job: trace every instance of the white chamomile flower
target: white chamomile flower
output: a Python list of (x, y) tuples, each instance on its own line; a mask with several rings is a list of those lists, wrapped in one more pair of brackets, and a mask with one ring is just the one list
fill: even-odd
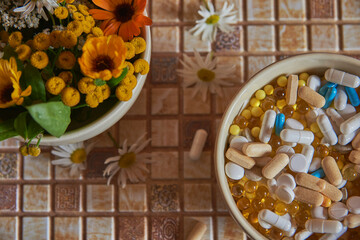
[(211, 42), (215, 40), (218, 28), (223, 32), (227, 33), (233, 31), (234, 28), (229, 25), (236, 23), (236, 12), (231, 10), (233, 10), (234, 6), (232, 3), (229, 7), (227, 2), (224, 3), (223, 8), (219, 11), (215, 11), (213, 4), (209, 1), (207, 4), (207, 8), (203, 6), (200, 6), (200, 10), (198, 12), (203, 18), (196, 21), (196, 25), (189, 31), (195, 36), (203, 35), (200, 37), (204, 41), (209, 41)]
[(27, 16), (37, 7), (37, 12), (46, 20), (48, 20), (48, 18), (43, 8), (44, 6), (52, 15), (55, 7), (56, 9), (59, 5), (56, 0), (27, 0), (23, 6), (21, 7), (16, 8), (12, 11), (17, 12), (22, 12), (22, 15), (21, 15), (23, 18)]
[(145, 165), (152, 162), (150, 153), (139, 153), (150, 143), (151, 139), (145, 140), (146, 132), (133, 144), (128, 148), (127, 139), (123, 142), (122, 148), (119, 148), (118, 151), (119, 155), (106, 159), (105, 164), (111, 163), (106, 167), (104, 172), (104, 176), (110, 176), (107, 182), (108, 186), (110, 183), (112, 178), (118, 173), (117, 181), (119, 186), (121, 184), (122, 188), (126, 187), (127, 178), (131, 183), (136, 183), (140, 181), (145, 181), (146, 175), (149, 171)]
[(60, 157), (60, 159), (54, 160), (52, 162), (53, 165), (58, 165), (62, 167), (69, 168), (70, 168), (70, 176), (74, 176), (79, 175), (81, 171), (86, 169), (86, 163), (87, 155), (89, 154), (93, 147), (95, 143), (90, 144), (85, 147), (82, 141), (79, 143), (65, 145), (61, 145), (57, 147), (54, 147), (51, 153), (56, 156)]
[(189, 87), (194, 85), (195, 90), (192, 97), (194, 97), (199, 91), (202, 95), (202, 99), (205, 103), (207, 96), (207, 92), (210, 91), (210, 93), (217, 94), (222, 98), (223, 94), (221, 86), (232, 86), (233, 84), (225, 81), (225, 79), (233, 78), (235, 74), (235, 65), (230, 66), (222, 65), (217, 65), (217, 61), (216, 58), (212, 59), (212, 52), (208, 53), (208, 54), (204, 60), (198, 52), (195, 49), (194, 52), (195, 58), (191, 58), (184, 54), (184, 61), (180, 60), (181, 64), (183, 65), (183, 69), (177, 69), (178, 74), (183, 77), (183, 87)]

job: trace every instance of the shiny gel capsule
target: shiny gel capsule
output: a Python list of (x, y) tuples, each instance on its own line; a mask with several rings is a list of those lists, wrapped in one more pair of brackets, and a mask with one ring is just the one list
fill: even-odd
[(337, 89), (337, 94), (334, 100), (334, 105), (336, 110), (341, 110), (345, 109), (345, 108), (347, 104), (348, 98), (345, 90), (343, 86), (339, 86)]
[(275, 128), (275, 134), (278, 136), (280, 136), (280, 132), (283, 130), (285, 122), (285, 115), (282, 113), (280, 113), (276, 115)]
[(360, 104), (360, 100), (358, 95), (355, 89), (354, 88), (346, 87), (345, 88), (346, 92), (351, 104), (355, 107), (359, 106)]
[(332, 87), (336, 87), (337, 85), (337, 84), (330, 82), (328, 82), (320, 88), (318, 92), (319, 94), (325, 97), (326, 94), (328, 89)]
[(322, 168), (321, 168), (317, 170), (310, 175), (312, 175), (319, 178), (324, 178), (325, 176), (325, 174)]
[(335, 99), (337, 92), (337, 91), (336, 87), (330, 87), (332, 88), (328, 88), (327, 93), (326, 91), (325, 98), (326, 102), (324, 106), (323, 105), (323, 109), (324, 109), (328, 108), (331, 104), (331, 102)]

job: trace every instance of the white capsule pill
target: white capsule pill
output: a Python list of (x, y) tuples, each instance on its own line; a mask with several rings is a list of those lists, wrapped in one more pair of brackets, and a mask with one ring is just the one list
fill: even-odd
[(324, 219), (324, 220), (328, 219), (328, 210), (326, 208), (319, 206), (313, 206), (313, 208), (311, 210), (311, 214), (312, 218), (319, 219)]
[(284, 141), (281, 141), (282, 146), (289, 146), (293, 148), (296, 147), (297, 143), (293, 143)]
[(228, 177), (234, 180), (240, 180), (244, 175), (244, 168), (232, 162), (227, 162), (225, 166), (225, 172)]
[(296, 153), (298, 154), (294, 154), (290, 157), (289, 164), (289, 168), (294, 172), (306, 172), (307, 169), (305, 168), (308, 168), (308, 163), (306, 157), (302, 154)]
[(285, 185), (281, 185), (276, 189), (275, 193), (277, 197), (277, 199), (286, 203), (289, 204), (294, 200), (295, 196), (295, 194), (292, 189), (288, 187)]
[(325, 114), (325, 110), (324, 112), (321, 108), (315, 108), (313, 109), (308, 111), (305, 115), (305, 117), (307, 121), (308, 125), (309, 125), (314, 122), (315, 122), (318, 116)]
[(309, 168), (309, 172), (313, 172), (317, 170), (321, 167), (321, 161), (322, 159), (317, 157), (315, 159), (314, 157), (311, 163)]
[(322, 235), (319, 240), (336, 240), (342, 236), (347, 230), (347, 227), (345, 226), (343, 226), (343, 229), (338, 233), (332, 233), (334, 234), (329, 233)]
[(339, 110), (343, 110), (346, 107), (348, 99), (347, 95), (343, 86), (338, 86), (337, 89), (337, 94), (334, 100), (334, 103), (335, 109)]
[(285, 123), (285, 128), (287, 129), (302, 130), (304, 129), (304, 127), (302, 123), (295, 119), (289, 118), (288, 118)]
[(244, 131), (245, 136), (249, 142), (254, 142), (255, 140), (251, 133), (251, 130), (248, 128), (247, 127)]
[(321, 79), (316, 75), (310, 75), (307, 80), (307, 86), (314, 90), (314, 91), (318, 91), (321, 86)]
[(259, 140), (264, 143), (268, 143), (270, 140), (275, 123), (276, 117), (276, 112), (273, 110), (267, 110), (264, 115), (259, 135)]
[(230, 147), (234, 148), (240, 151), (242, 150), (242, 146), (246, 143), (248, 143), (248, 141), (246, 137), (242, 136), (235, 136), (230, 142)]
[(356, 114), (356, 110), (355, 107), (350, 104), (347, 104), (345, 108), (342, 110), (338, 110), (338, 113), (342, 116), (344, 120), (346, 120), (350, 118)]
[(360, 113), (357, 114), (343, 122), (340, 126), (340, 131), (344, 134), (349, 134), (356, 131), (360, 128)]
[(311, 145), (303, 145), (303, 147), (301, 153), (301, 154), (305, 156), (306, 160), (306, 166), (304, 167), (304, 171), (307, 173), (309, 170), (310, 165), (312, 161), (313, 157), (315, 150), (314, 152), (314, 147)]
[(329, 118), (338, 126), (340, 126), (341, 123), (345, 121), (344, 120), (340, 114), (333, 108), (328, 108), (327, 110), (326, 108), (326, 113)]
[(293, 142), (301, 144), (305, 144), (308, 145), (312, 143), (314, 139), (314, 134), (310, 131), (305, 131), (289, 129), (283, 129), (280, 134), (280, 138), (284, 141), (289, 142)]
[(338, 143), (341, 145), (346, 145), (350, 143), (360, 131), (358, 130), (349, 134), (340, 134), (338, 137)]
[(340, 202), (334, 202), (328, 209), (328, 214), (330, 218), (336, 220), (343, 221), (343, 220), (348, 214), (348, 210), (345, 204)]
[(310, 237), (313, 233), (313, 232), (308, 231), (305, 229), (295, 234), (295, 240), (304, 240)]
[(273, 226), (285, 231), (289, 231), (291, 228), (291, 221), (286, 218), (282, 216), (280, 216), (271, 211), (267, 209), (262, 209), (259, 213), (258, 217), (265, 221)]
[(357, 88), (360, 84), (360, 80), (358, 76), (338, 70), (330, 68), (331, 69), (327, 69), (324, 75), (326, 80), (330, 82), (336, 83), (341, 85), (353, 88)]
[(282, 186), (283, 185), (288, 187), (293, 190), (296, 186), (296, 182), (294, 177), (290, 174), (288, 173), (284, 173), (280, 175), (277, 179), (277, 184), (278, 186)]
[(291, 156), (291, 155), (295, 154), (295, 151), (291, 146), (287, 145), (283, 145), (281, 146), (277, 149), (276, 153), (284, 153), (288, 155), (290, 158)]
[(245, 175), (249, 180), (259, 182), (257, 181), (261, 181), (262, 177), (262, 169), (259, 167), (254, 166), (253, 168), (249, 169), (245, 169)]
[(196, 131), (192, 144), (189, 154), (189, 158), (192, 160), (196, 160), (200, 159), (203, 149), (205, 145), (208, 134), (204, 129), (200, 129)]
[(261, 214), (259, 212), (258, 217), (258, 222), (260, 225), (262, 227), (266, 229), (268, 229), (272, 228), (272, 225), (268, 223), (262, 219), (261, 219), (259, 215)]
[(305, 222), (305, 228), (309, 231), (311, 231), (317, 233), (337, 233), (341, 231), (343, 227), (343, 226), (341, 223), (341, 222), (334, 220), (314, 219), (310, 219)]
[(322, 115), (318, 117), (316, 121), (320, 129), (320, 130), (330, 145), (335, 145), (338, 141), (337, 135), (335, 132), (329, 119), (326, 115)]
[(360, 197), (358, 196), (353, 196), (349, 198), (348, 198), (346, 202), (346, 205), (350, 212), (356, 214), (360, 214)]

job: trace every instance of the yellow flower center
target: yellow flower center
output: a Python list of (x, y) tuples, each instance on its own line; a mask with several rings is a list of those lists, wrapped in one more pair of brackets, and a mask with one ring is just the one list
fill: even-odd
[(221, 18), (217, 15), (212, 15), (206, 19), (206, 23), (210, 25), (214, 25), (214, 24), (218, 23), (218, 22), (220, 19)]
[(133, 152), (128, 152), (130, 153), (126, 153), (122, 156), (121, 157), (118, 163), (119, 167), (122, 168), (128, 168), (132, 166), (136, 161), (136, 154)]
[(81, 148), (79, 149), (77, 149), (71, 154), (70, 159), (72, 162), (77, 164), (82, 163), (86, 160), (86, 154), (85, 149)]
[(215, 73), (214, 72), (207, 69), (201, 68), (203, 69), (200, 69), (197, 73), (198, 78), (203, 81), (205, 82), (209, 82), (213, 81), (215, 77)]

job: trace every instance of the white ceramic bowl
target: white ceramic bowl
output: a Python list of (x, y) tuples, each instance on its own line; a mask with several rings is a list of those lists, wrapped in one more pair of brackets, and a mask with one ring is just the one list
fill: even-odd
[(323, 75), (327, 68), (335, 68), (353, 74), (360, 76), (360, 60), (355, 59), (344, 55), (325, 53), (308, 53), (287, 58), (266, 67), (255, 75), (242, 87), (234, 98), (224, 114), (222, 120), (217, 136), (215, 150), (215, 164), (216, 174), (220, 189), (224, 197), (226, 203), (234, 220), (240, 225), (251, 238), (258, 240), (266, 238), (262, 235), (246, 220), (238, 209), (229, 189), (228, 182), (224, 171), (225, 159), (225, 150), (227, 149), (229, 133), (229, 128), (232, 123), (234, 118), (241, 112), (243, 107), (247, 106), (249, 100), (256, 90), (261, 88), (272, 81), (277, 77), (283, 74), (287, 75), (292, 74), (298, 74), (302, 72), (307, 72), (313, 74)]

